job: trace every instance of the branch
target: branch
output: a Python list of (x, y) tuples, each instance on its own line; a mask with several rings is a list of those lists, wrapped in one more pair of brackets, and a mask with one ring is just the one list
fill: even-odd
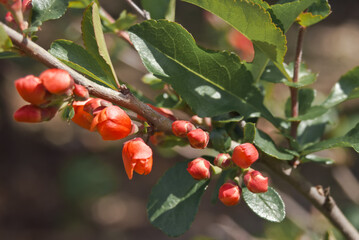
[(291, 185), (312, 203), (340, 232), (344, 235), (346, 239), (357, 240), (359, 239), (359, 233), (354, 227), (348, 220), (343, 213), (339, 208), (334, 200), (331, 196), (328, 189), (324, 189), (320, 186), (312, 186), (298, 171), (298, 169), (294, 169), (288, 164), (286, 162), (280, 161), (269, 156), (261, 153), (260, 160), (265, 165), (274, 172)]
[(118, 92), (108, 88), (104, 87), (93, 82), (64, 64), (44, 49), (32, 41), (4, 24), (0, 21), (0, 27), (1, 25), (12, 41), (14, 45), (23, 51), (27, 55), (42, 63), (50, 68), (57, 68), (66, 70), (74, 79), (76, 83), (82, 85), (88, 89), (90, 94), (96, 97), (101, 98), (133, 111), (147, 119), (154, 126), (157, 131), (171, 132), (171, 127), (172, 121), (156, 112), (147, 105), (139, 100), (131, 92), (124, 93)]
[(149, 20), (150, 18), (150, 16), (148, 12), (144, 10), (143, 10), (136, 5), (132, 0), (126, 0), (126, 1), (140, 16), (145, 20)]

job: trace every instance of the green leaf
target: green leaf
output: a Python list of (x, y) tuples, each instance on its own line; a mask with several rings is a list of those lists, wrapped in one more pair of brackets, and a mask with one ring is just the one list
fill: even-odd
[(64, 120), (69, 122), (74, 117), (75, 113), (74, 108), (73, 109), (72, 105), (67, 105), (62, 111), (61, 118)]
[(308, 7), (308, 11), (306, 12), (301, 13), (298, 17), (298, 21), (300, 25), (307, 27), (317, 23), (328, 17), (331, 12), (331, 8), (328, 2), (328, 0), (320, 0)]
[(84, 12), (83, 16), (82, 25), (82, 32), (83, 40), (87, 50), (96, 60), (99, 64), (102, 69), (106, 72), (107, 77), (110, 81), (111, 87), (115, 89), (119, 86), (118, 80), (111, 61), (107, 48), (102, 29), (101, 20), (100, 21), (99, 10), (97, 4), (93, 2), (93, 3), (88, 6)]
[(156, 105), (157, 107), (170, 108), (175, 108), (181, 103), (177, 96), (174, 94), (163, 93), (159, 95), (158, 95), (155, 100), (156, 100)]
[(329, 96), (324, 102), (323, 105), (327, 108), (331, 108), (347, 100), (353, 99), (355, 98), (359, 98), (359, 67), (355, 67), (340, 78), (340, 80), (336, 83)]
[(257, 130), (255, 135), (254, 144), (265, 153), (280, 160), (291, 160), (293, 159), (293, 155), (286, 152), (285, 152), (277, 147), (271, 138), (267, 134), (262, 131), (258, 129)]
[(243, 120), (243, 116), (239, 116), (239, 115), (234, 116), (230, 113), (226, 113), (221, 115), (212, 117), (212, 123), (216, 125), (221, 126), (224, 124), (229, 123), (237, 123), (242, 120)]
[(176, 1), (174, 0), (141, 0), (142, 7), (147, 11), (149, 12), (152, 19), (166, 19), (172, 21), (176, 20), (175, 19), (175, 13)]
[(356, 126), (345, 135), (341, 137), (334, 138), (322, 141), (310, 146), (304, 150), (302, 154), (305, 155), (310, 153), (317, 152), (322, 150), (340, 147), (351, 147), (357, 152), (359, 152), (359, 122)]
[(120, 15), (118, 19), (113, 23), (108, 23), (108, 21), (103, 21), (104, 26), (105, 25), (107, 32), (114, 32), (119, 31), (126, 30), (130, 27), (135, 24), (137, 19), (136, 15), (130, 14), (132, 13), (127, 13), (127, 11), (125, 10), (123, 10)]
[(214, 128), (210, 133), (210, 140), (213, 148), (219, 152), (223, 152), (221, 153), (227, 152), (230, 150), (231, 144), (231, 139), (227, 132), (222, 128)]
[[(77, 0), (73, 1), (69, 1), (69, 6), (67, 7), (72, 8), (78, 8), (80, 9), (85, 8), (93, 1), (91, 0)], [(99, 6), (98, 0), (95, 0), (95, 1)]]
[(143, 83), (150, 85), (153, 89), (160, 90), (164, 88), (165, 83), (160, 79), (156, 77), (151, 73), (149, 73), (145, 75), (141, 79)]
[(92, 78), (98, 82), (108, 87), (114, 88), (112, 84), (111, 80), (107, 74), (100, 66), (96, 59), (82, 47), (70, 41), (66, 40), (55, 40), (51, 45), (49, 52), (67, 65), (76, 70)]
[(242, 191), (243, 197), (250, 209), (260, 217), (269, 221), (274, 222), (280, 222), (284, 219), (286, 214), (285, 211), (285, 207), (284, 203), (279, 195), (273, 188), (269, 187), (267, 192), (263, 193), (254, 193), (250, 192), (247, 188), (243, 188)]
[(188, 161), (184, 162), (180, 162), (168, 170), (153, 188), (147, 206), (147, 212), (150, 222), (166, 234), (173, 237), (179, 236), (188, 230), (198, 210), (199, 204), (202, 196), (207, 187), (209, 180), (202, 180), (200, 181), (194, 180), (186, 170)]
[[(309, 85), (315, 82), (317, 78), (317, 74), (313, 73), (308, 69), (307, 68), (306, 64), (302, 63), (299, 70), (298, 82), (294, 83), (288, 80), (272, 63), (267, 66), (261, 77), (261, 80), (274, 83), (283, 83), (288, 86), (298, 88), (305, 87), (303, 86)], [(284, 67), (288, 75), (291, 79), (293, 76), (294, 66), (293, 62), (289, 64), (288, 65), (284, 64)]]
[(310, 155), (307, 155), (300, 159), (302, 163), (309, 162), (313, 162), (320, 163), (324, 164), (329, 165), (334, 163), (334, 160), (332, 159), (320, 157), (316, 155), (312, 154), (308, 154)]
[(296, 121), (309, 120), (314, 119), (318, 117), (319, 117), (327, 112), (328, 112), (329, 109), (326, 108), (321, 106), (312, 106), (308, 111), (303, 114), (298, 116), (299, 117), (294, 117), (287, 119), (290, 121)]
[(244, 134), (243, 143), (253, 143), (255, 139), (256, 131), (255, 124), (253, 123), (249, 123), (247, 122), (244, 128)]
[(10, 50), (11, 50), (11, 49), (13, 45), (11, 40), (1, 25), (0, 26), (0, 52), (4, 52)]
[(7, 59), (21, 57), (21, 55), (19, 53), (10, 51), (6, 51), (4, 52), (0, 52), (0, 59)]
[(264, 53), (276, 64), (278, 68), (286, 74), (282, 66), (285, 54), (287, 50), (286, 43), (286, 38), (282, 31), (272, 21), (270, 14), (261, 6), (248, 1), (242, 0), (235, 1), (231, 0), (183, 0), (196, 5), (213, 13), (221, 18), (252, 41), (253, 45), (258, 49)]
[(66, 12), (68, 5), (68, 0), (32, 0), (32, 22), (31, 27), (37, 27), (41, 25), (44, 21), (61, 18), (60, 17)]
[[(309, 110), (313, 102), (316, 95), (316, 91), (314, 89), (307, 88), (303, 89), (299, 89), (298, 94), (299, 116), (305, 114)], [(289, 97), (286, 103), (285, 113), (286, 117), (290, 117), (291, 115), (291, 97)]]
[(274, 124), (278, 126), (278, 122), (270, 113), (263, 104), (263, 97), (257, 88), (253, 86), (253, 81), (251, 75), (240, 61), (236, 55), (226, 52), (218, 52), (205, 50), (197, 46), (192, 36), (184, 29), (179, 24), (162, 20), (155, 21), (150, 20), (134, 26), (129, 29), (130, 37), (142, 60), (147, 69), (157, 77), (172, 85), (172, 86), (198, 115), (202, 117), (219, 115), (231, 111), (236, 111), (246, 117), (262, 115)]

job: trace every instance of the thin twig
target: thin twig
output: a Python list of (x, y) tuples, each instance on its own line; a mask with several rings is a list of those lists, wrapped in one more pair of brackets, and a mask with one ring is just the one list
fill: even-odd
[(35, 59), (50, 68), (57, 68), (66, 70), (74, 79), (76, 83), (85, 86), (89, 91), (91, 95), (104, 99), (131, 110), (147, 119), (154, 126), (157, 131), (171, 132), (171, 127), (172, 121), (156, 112), (147, 105), (139, 100), (131, 93), (126, 94), (104, 87), (93, 82), (64, 64), (44, 49), (27, 38), (24, 37), (19, 33), (0, 22), (0, 25), (6, 32), (11, 39), (14, 45), (23, 51), (27, 55)]
[(150, 19), (150, 15), (147, 11), (143, 10), (136, 5), (132, 0), (126, 0), (127, 3), (141, 16), (144, 20), (148, 20)]

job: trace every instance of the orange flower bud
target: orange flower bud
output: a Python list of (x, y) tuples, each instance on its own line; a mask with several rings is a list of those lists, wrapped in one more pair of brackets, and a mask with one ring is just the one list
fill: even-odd
[(46, 90), (40, 79), (32, 75), (28, 75), (28, 76), (19, 79), (15, 81), (15, 86), (17, 90), (20, 95), (24, 100), (33, 104), (38, 105), (43, 104), (47, 102), (46, 95)]
[(230, 182), (225, 183), (220, 187), (219, 192), (218, 198), (223, 204), (227, 206), (231, 206), (235, 205), (239, 202), (241, 194), (242, 191), (240, 187), (233, 182), (232, 181), (228, 181)]
[(214, 160), (214, 165), (215, 165), (221, 168), (225, 168), (223, 169), (230, 167), (232, 163), (231, 158), (231, 156), (229, 154), (225, 153), (222, 153), (218, 154)]
[[(150, 104), (146, 104), (150, 107), (157, 112), (173, 121), (177, 120), (176, 119), (176, 118), (171, 110), (164, 108), (159, 108), (154, 106)], [(147, 120), (143, 117), (139, 115), (137, 115), (137, 118), (143, 121), (145, 121)]]
[(256, 171), (252, 169), (250, 169), (245, 175), (243, 178), (244, 182), (248, 189), (249, 190), (254, 193), (262, 193), (267, 192), (268, 188), (268, 177), (264, 177), (259, 171)]
[(232, 161), (237, 165), (242, 168), (247, 168), (249, 167), (258, 159), (259, 155), (258, 151), (257, 150), (253, 144), (249, 143), (245, 143), (235, 147), (235, 148), (232, 155)]
[(187, 135), (188, 141), (189, 139), (190, 145), (194, 148), (199, 149), (203, 149), (207, 147), (209, 140), (209, 134), (201, 129), (197, 129), (190, 131)]
[(75, 113), (74, 117), (71, 120), (75, 123), (83, 128), (90, 130), (92, 121), (94, 117), (89, 113), (85, 111), (84, 110), (84, 105), (89, 101), (74, 101), (72, 105), (74, 109)]
[(235, 48), (239, 50), (239, 56), (241, 60), (244, 60), (248, 62), (252, 62), (255, 54), (253, 44), (250, 40), (241, 33), (235, 30), (233, 30), (229, 33), (228, 38), (229, 36), (229, 43)]
[(122, 152), (122, 156), (126, 173), (131, 180), (133, 176), (133, 170), (137, 173), (142, 175), (142, 174), (146, 175), (150, 173), (152, 169), (153, 162), (152, 153), (152, 149), (140, 138), (136, 138), (126, 142), (125, 141)]
[(124, 138), (130, 134), (132, 127), (131, 120), (124, 110), (116, 106), (109, 106), (99, 112), (95, 117), (92, 122), (90, 130), (93, 131), (97, 128), (98, 131), (104, 140), (116, 140)]
[(103, 110), (103, 109), (112, 105), (112, 103), (102, 99), (98, 98), (90, 98), (90, 100), (86, 102), (86, 103), (84, 106), (84, 111), (85, 111), (94, 116), (96, 115)]
[(74, 81), (73, 79), (67, 71), (60, 69), (49, 69), (42, 72), (42, 73), (39, 77), (40, 79), (43, 83), (46, 89), (51, 93), (58, 95), (66, 94), (67, 95), (71, 95), (74, 87)]
[(84, 100), (88, 99), (89, 97), (89, 93), (87, 89), (83, 86), (82, 85), (74, 84), (74, 88), (73, 93), (78, 97)]
[(5, 20), (9, 23), (15, 23), (15, 20), (11, 12), (7, 12), (5, 16)]
[(18, 109), (14, 114), (14, 119), (19, 122), (38, 123), (38, 122), (47, 121), (53, 118), (55, 115), (58, 109), (55, 107), (40, 108), (40, 107), (33, 105), (26, 105)]
[(195, 129), (195, 126), (191, 123), (188, 121), (181, 120), (177, 120), (172, 123), (172, 130), (174, 134), (175, 135), (179, 137), (186, 137), (189, 132)]
[(210, 170), (210, 162), (205, 159), (201, 158), (197, 158), (189, 162), (187, 170), (194, 179), (199, 180), (205, 179), (209, 179), (211, 175)]

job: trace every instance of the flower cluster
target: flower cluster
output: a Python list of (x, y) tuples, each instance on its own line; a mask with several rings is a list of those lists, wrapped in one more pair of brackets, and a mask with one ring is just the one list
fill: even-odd
[(193, 148), (199, 149), (203, 149), (207, 147), (209, 140), (209, 133), (199, 128), (196, 129), (196, 128), (191, 122), (182, 120), (178, 120), (172, 123), (172, 131), (176, 136), (181, 137), (187, 137), (190, 144)]
[(8, 11), (6, 14), (5, 19), (8, 23), (12, 23), (13, 24), (18, 25), (21, 30), (24, 30), (28, 28), (28, 22), (24, 20), (24, 14), (30, 14), (30, 11), (29, 11), (32, 7), (32, 0), (22, 0), (24, 1), (18, 0), (0, 0), (0, 3), (4, 5), (7, 9)]
[(229, 180), (220, 187), (218, 197), (223, 204), (227, 206), (231, 206), (235, 205), (239, 202), (242, 190), (240, 184), (243, 180), (244, 185), (253, 193), (265, 193), (268, 189), (268, 177), (264, 177), (260, 172), (252, 169), (250, 167), (254, 162), (258, 160), (259, 156), (258, 152), (254, 145), (250, 143), (244, 143), (234, 148), (232, 156), (227, 153), (221, 153), (217, 155), (213, 162), (213, 166), (208, 160), (201, 158), (196, 158), (188, 164), (187, 170), (192, 177), (197, 180), (209, 179), (217, 166), (222, 169), (234, 167), (241, 169), (241, 178), (234, 178), (233, 180)]

